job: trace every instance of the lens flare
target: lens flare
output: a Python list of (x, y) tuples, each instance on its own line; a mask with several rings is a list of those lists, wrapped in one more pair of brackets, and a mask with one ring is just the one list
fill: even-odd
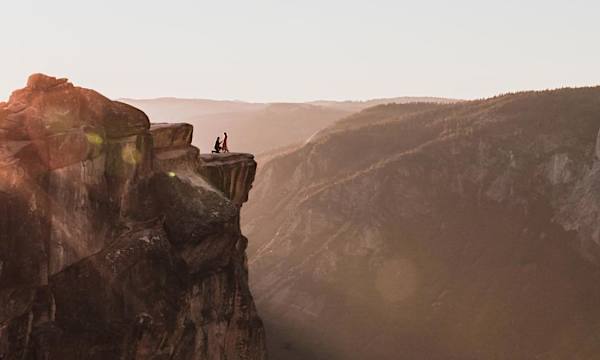
[(104, 140), (99, 134), (91, 132), (89, 132), (85, 134), (88, 142), (94, 145), (102, 145), (104, 141)]
[(142, 157), (141, 154), (136, 148), (134, 144), (128, 144), (122, 149), (121, 154), (122, 160), (131, 165), (133, 165), (138, 164), (141, 160)]
[(418, 273), (417, 268), (413, 262), (408, 259), (392, 259), (385, 261), (383, 265), (378, 271), (375, 282), (375, 286), (384, 300), (391, 303), (405, 300), (416, 293), (418, 282)]

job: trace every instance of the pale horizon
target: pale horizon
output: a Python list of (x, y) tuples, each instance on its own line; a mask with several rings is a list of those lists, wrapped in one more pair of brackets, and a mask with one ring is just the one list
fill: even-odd
[(290, 102), (363, 100), (409, 96), (466, 99), (487, 98), (501, 93), (569, 87), (594, 86), (600, 84), (600, 49), (594, 46), (600, 27), (594, 16), (600, 12), (600, 4), (590, 1), (574, 1), (567, 4), (556, 1), (505, 2), (492, 4), (466, 0), (453, 2), (431, 1), (425, 3), (381, 1), (365, 2), (352, 1), (304, 2), (300, 5), (273, 1), (204, 3), (182, 0), (165, 3), (133, 1), (122, 3), (112, 0), (99, 3), (83, 3), (67, 0), (48, 2), (30, 0), (11, 3), (10, 10), (0, 14), (0, 30), (3, 35), (3, 56), (0, 60), (0, 101), (6, 100), (13, 90), (24, 86), (27, 76), (39, 72), (58, 77), (68, 77), (75, 85), (95, 89), (111, 98), (149, 99), (166, 97), (173, 98), (228, 100), (250, 102)]

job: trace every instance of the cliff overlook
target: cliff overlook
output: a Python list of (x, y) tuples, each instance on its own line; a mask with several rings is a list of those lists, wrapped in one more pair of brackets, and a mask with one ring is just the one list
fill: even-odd
[(30, 77), (25, 88), (15, 91), (7, 103), (0, 103), (0, 359), (266, 359), (264, 330), (248, 287), (245, 249), (248, 241), (240, 232), (239, 213), (251, 187), (257, 167), (250, 154), (202, 155), (191, 144), (193, 127), (187, 124), (152, 124), (143, 112), (129, 105), (110, 100), (94, 91), (73, 86), (67, 80), (36, 74)]
[(122, 99), (121, 101), (142, 110), (156, 121), (189, 123), (204, 130), (194, 134), (193, 143), (201, 147), (211, 146), (214, 142), (213, 134), (220, 134), (225, 127), (232, 138), (232, 144), (256, 154), (258, 158), (269, 153), (276, 152), (283, 148), (296, 147), (302, 144), (318, 131), (353, 113), (376, 105), (389, 103), (431, 102), (440, 103), (455, 102), (455, 100), (429, 97), (399, 97), (401, 98), (378, 99), (363, 101), (319, 101), (299, 103), (250, 103), (239, 101), (223, 101), (196, 99), (164, 98), (139, 100), (133, 99)]

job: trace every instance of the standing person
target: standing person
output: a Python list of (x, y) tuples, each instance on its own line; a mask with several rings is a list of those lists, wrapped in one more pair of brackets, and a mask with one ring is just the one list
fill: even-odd
[(224, 153), (229, 153), (229, 151), (227, 143), (228, 136), (226, 132), (224, 132), (224, 138), (222, 144), (222, 149)]
[(212, 150), (212, 153), (220, 153), (221, 149), (221, 146), (220, 137), (217, 137), (216, 141), (214, 145), (214, 150)]

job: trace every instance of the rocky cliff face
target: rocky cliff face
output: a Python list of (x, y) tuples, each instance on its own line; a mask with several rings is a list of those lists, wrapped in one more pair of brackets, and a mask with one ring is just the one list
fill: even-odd
[(112, 101), (91, 90), (76, 87), (64, 80), (37, 74), (30, 77), (26, 88), (14, 92), (7, 103), (0, 103), (0, 359), (266, 359), (264, 331), (249, 290), (245, 252), (247, 241), (239, 229), (239, 208), (247, 199), (256, 167), (252, 155), (236, 154), (213, 157), (199, 156), (197, 149), (191, 146), (192, 127), (186, 124), (152, 125), (144, 113), (128, 105)]
[(349, 118), (324, 131), (299, 150), (285, 154), (261, 166), (250, 206), (244, 208), (244, 230), (253, 240), (250, 256), (253, 292), (270, 336), (270, 355), (276, 359), (599, 359), (600, 309), (600, 217), (600, 159), (598, 155), (600, 119), (600, 87), (523, 93), (451, 105), (394, 105), (375, 107)]

